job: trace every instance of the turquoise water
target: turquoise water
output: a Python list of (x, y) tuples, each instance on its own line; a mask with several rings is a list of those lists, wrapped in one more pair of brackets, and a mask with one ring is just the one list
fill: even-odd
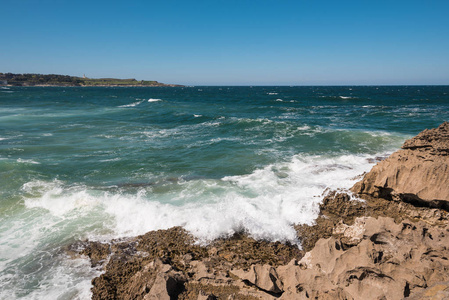
[(100, 272), (90, 269), (86, 259), (68, 259), (62, 248), (74, 241), (87, 238), (100, 241), (140, 234), (152, 230), (181, 225), (194, 234), (201, 243), (242, 230), (256, 238), (300, 243), (291, 225), (295, 223), (312, 223), (324, 191), (328, 188), (349, 188), (355, 181), (355, 177), (372, 168), (373, 158), (387, 155), (399, 147), (408, 138), (427, 128), (435, 127), (449, 119), (449, 86), (444, 86), (390, 87), (216, 87), (152, 88), (0, 87), (0, 299), (84, 299), (90, 296), (90, 280)]

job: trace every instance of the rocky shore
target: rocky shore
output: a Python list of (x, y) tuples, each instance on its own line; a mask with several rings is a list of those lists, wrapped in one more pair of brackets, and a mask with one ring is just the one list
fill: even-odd
[(68, 251), (74, 255), (86, 255), (91, 259), (92, 267), (102, 269), (104, 273), (92, 281), (93, 299), (404, 299), (449, 299), (449, 158), (449, 123), (445, 122), (436, 129), (426, 130), (404, 143), (403, 147), (386, 159), (381, 161), (349, 191), (333, 191), (325, 196), (320, 207), (320, 213), (313, 226), (295, 225), (303, 249), (294, 245), (255, 240), (241, 232), (228, 239), (219, 239), (206, 246), (197, 245), (193, 236), (178, 226), (167, 230), (152, 231), (137, 237), (105, 243), (93, 242), (79, 242), (70, 246)]

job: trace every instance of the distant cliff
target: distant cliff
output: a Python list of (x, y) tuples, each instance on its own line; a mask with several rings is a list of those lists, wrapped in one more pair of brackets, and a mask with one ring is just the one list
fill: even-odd
[(46, 75), (42, 74), (24, 74), (0, 73), (0, 85), (23, 86), (154, 86), (180, 86), (180, 85), (160, 83), (156, 81), (151, 81), (143, 80), (139, 81), (135, 79), (100, 78), (96, 79), (64, 75), (50, 74)]

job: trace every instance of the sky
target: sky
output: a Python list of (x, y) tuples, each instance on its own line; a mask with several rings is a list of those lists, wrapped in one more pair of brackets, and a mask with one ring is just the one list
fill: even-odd
[(76, 76), (130, 78), (188, 85), (382, 85), (449, 84), (449, 0), (367, 1), (305, 0), (288, 1), (276, 0), (240, 0), (176, 1), (172, 0), (118, 1), (0, 0), (0, 72), (24, 73), (60, 74)]

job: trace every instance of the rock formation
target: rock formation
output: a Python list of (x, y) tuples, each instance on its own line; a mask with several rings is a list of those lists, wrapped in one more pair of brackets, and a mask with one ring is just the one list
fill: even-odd
[(378, 163), (369, 173), (365, 175), (364, 179), (353, 187), (352, 191), (358, 194), (366, 194), (371, 196), (404, 201), (431, 207), (439, 207), (449, 210), (449, 122), (445, 122), (435, 129), (425, 130), (412, 139), (406, 141), (400, 150), (394, 153), (387, 159)]
[(93, 280), (93, 299), (303, 299), (449, 299), (449, 219), (447, 210), (449, 198), (448, 178), (449, 152), (449, 123), (443, 123), (439, 128), (424, 131), (414, 138), (405, 142), (403, 148), (375, 166), (352, 190), (364, 199), (359, 201), (345, 191), (332, 192), (327, 195), (320, 206), (320, 213), (314, 225), (295, 225), (304, 250), (294, 245), (254, 240), (242, 233), (228, 239), (220, 239), (206, 246), (196, 245), (191, 235), (179, 227), (151, 232), (128, 240), (117, 240), (110, 243), (82, 242), (72, 245), (72, 251), (91, 257), (92, 267), (103, 268), (104, 273)]

